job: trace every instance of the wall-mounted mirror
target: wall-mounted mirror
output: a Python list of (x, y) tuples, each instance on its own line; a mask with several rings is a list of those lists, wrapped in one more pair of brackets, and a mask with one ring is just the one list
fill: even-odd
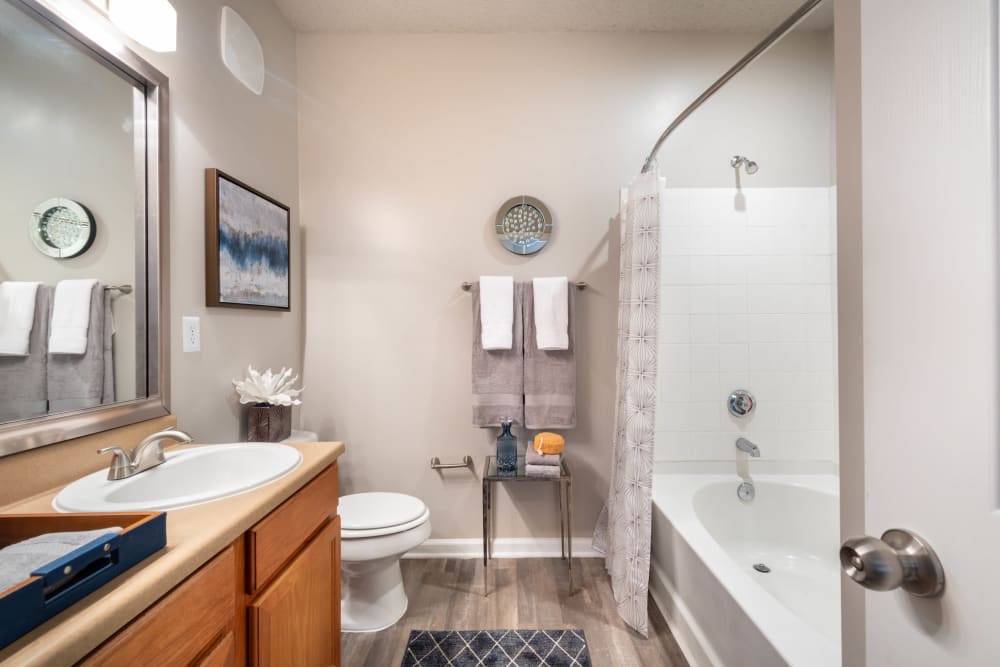
[(33, 0), (0, 0), (0, 345), (0, 456), (167, 414), (165, 310), (166, 286), (161, 284), (161, 240), (166, 228), (166, 77), (129, 50), (109, 52), (45, 3)]

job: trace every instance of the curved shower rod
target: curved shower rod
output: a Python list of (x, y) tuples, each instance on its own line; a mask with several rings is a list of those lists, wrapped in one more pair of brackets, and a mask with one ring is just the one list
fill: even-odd
[(693, 112), (712, 96), (739, 72), (762, 55), (776, 42), (792, 29), (815, 9), (823, 0), (808, 0), (737, 62), (681, 112), (659, 137), (646, 159), (642, 168), (642, 173), (648, 172), (657, 153), (664, 142)]

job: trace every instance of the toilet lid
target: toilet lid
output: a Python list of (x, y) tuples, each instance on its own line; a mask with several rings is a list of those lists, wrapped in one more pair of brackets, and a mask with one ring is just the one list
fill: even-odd
[(392, 527), (416, 520), (424, 514), (427, 509), (424, 503), (418, 498), (404, 494), (387, 492), (369, 492), (344, 496), (339, 499), (339, 513), (343, 530), (368, 530)]

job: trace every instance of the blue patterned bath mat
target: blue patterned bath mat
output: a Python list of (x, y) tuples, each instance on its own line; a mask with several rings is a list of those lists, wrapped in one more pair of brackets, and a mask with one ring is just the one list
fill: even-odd
[(564, 630), (523, 630), (439, 631), (411, 630), (401, 667), (592, 667), (583, 629)]

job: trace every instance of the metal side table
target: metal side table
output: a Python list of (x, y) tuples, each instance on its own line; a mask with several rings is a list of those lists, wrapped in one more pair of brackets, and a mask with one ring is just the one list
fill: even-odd
[(484, 468), (482, 496), (483, 504), (483, 552), (484, 574), (484, 596), (488, 596), (488, 562), (492, 557), (492, 536), (491, 513), (493, 502), (493, 487), (494, 483), (521, 482), (537, 483), (541, 482), (558, 483), (559, 497), (560, 535), (562, 559), (567, 561), (570, 591), (573, 590), (571, 521), (572, 517), (572, 477), (564, 457), (560, 464), (560, 475), (551, 477), (526, 476), (525, 471), (525, 457), (518, 457), (516, 473), (500, 473), (497, 469), (495, 456), (487, 456)]

